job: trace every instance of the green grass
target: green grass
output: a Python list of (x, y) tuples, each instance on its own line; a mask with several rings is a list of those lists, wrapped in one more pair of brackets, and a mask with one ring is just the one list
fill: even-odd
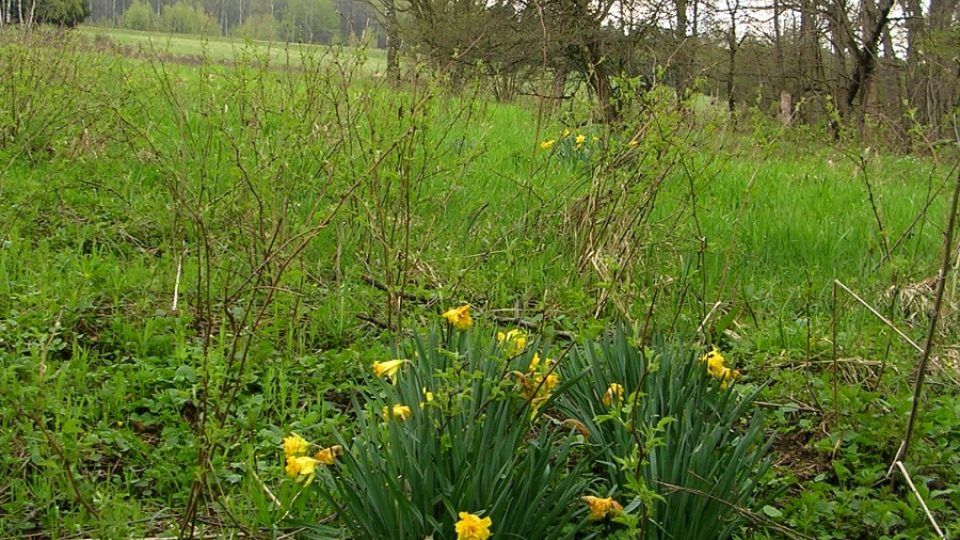
[[(255, 531), (288, 527), (284, 519), (321, 520), (329, 510), (315, 493), (304, 492), (287, 512), (276, 509), (268, 492), (287, 502), (297, 489), (283, 479), (278, 444), (290, 430), (325, 441), (352, 426), (346, 407), (363, 387), (370, 362), (388, 357), (409, 332), (431, 325), (441, 310), (461, 301), (473, 304), (481, 332), (494, 333), (498, 317), (522, 316), (551, 336), (561, 329), (586, 338), (625, 318), (655, 334), (704, 346), (717, 343), (741, 372), (744, 391), (765, 385), (760, 398), (772, 410), (766, 431), (777, 435), (768, 489), (786, 488), (765, 514), (779, 523), (817, 538), (918, 537), (930, 531), (914, 496), (881, 480), (906, 422), (914, 353), (845, 295), (835, 312), (831, 297), (834, 278), (858, 291), (920, 340), (925, 326), (907, 323), (882, 295), (891, 284), (908, 285), (936, 274), (950, 169), (921, 158), (862, 152), (853, 145), (830, 146), (791, 132), (761, 142), (715, 118), (687, 117), (661, 102), (635, 111), (634, 125), (618, 130), (578, 123), (590, 113), (581, 101), (569, 113), (538, 118), (537, 103), (494, 104), (478, 83), (452, 95), (439, 84), (418, 79), (394, 89), (367, 75), (383, 63), (378, 51), (295, 47), (298, 70), (279, 71), (249, 60), (263, 54), (282, 64), (288, 53), (277, 45), (85, 28), (81, 34), (178, 57), (205, 55), (210, 63), (164, 63), (83, 48), (22, 48), (0, 33), (0, 119), (15, 130), (0, 131), (0, 395), (0, 446), (0, 531), (9, 537), (36, 533), (114, 537), (170, 533), (187, 504), (204, 441), (218, 441), (204, 463), (211, 475), (200, 514), (205, 520)], [(949, 389), (956, 371), (935, 371), (920, 436), (908, 465), (943, 525), (958, 530), (960, 501), (950, 487), (959, 479), (956, 397)], [(293, 239), (317, 222), (306, 210), (315, 205), (332, 220), (298, 251), (286, 247), (264, 264), (271, 230)], [(224, 407), (227, 387), (238, 389), (222, 426), (197, 419), (206, 400)], [(863, 173), (872, 187), (890, 244), (917, 223), (888, 262)], [(252, 336), (243, 366), (228, 359), (236, 337)], [(640, 222), (623, 225), (644, 203), (658, 180), (656, 203)], [(400, 329), (387, 296), (371, 279), (402, 295)], [(281, 276), (275, 284), (254, 289), (244, 283), (258, 272)], [(550, 151), (539, 150), (539, 140), (560, 137), (567, 125), (575, 130)], [(839, 357), (852, 360), (832, 371), (834, 320)], [(86, 69), (47, 70), (60, 57)], [(264, 307), (258, 325), (234, 320)], [(627, 146), (635, 130), (646, 130), (640, 146)], [(581, 132), (589, 136), (579, 151), (571, 138)], [(923, 217), (928, 189), (938, 193)], [(957, 342), (951, 329), (942, 343)]]
[[(214, 62), (232, 62), (240, 54), (252, 54), (260, 58), (267, 58), (274, 66), (298, 65), (303, 56), (326, 55), (335, 47), (324, 45), (305, 44), (242, 39), (237, 37), (224, 37), (217, 35), (193, 35), (90, 26), (82, 26), (77, 29), (79, 34), (92, 39), (102, 36), (120, 47), (128, 47), (136, 51), (151, 55), (157, 54), (174, 59), (196, 59), (205, 58)], [(365, 71), (372, 73), (382, 73), (386, 64), (385, 52), (379, 49), (368, 49), (364, 51), (366, 56)], [(356, 51), (356, 47), (341, 47), (349, 51)]]

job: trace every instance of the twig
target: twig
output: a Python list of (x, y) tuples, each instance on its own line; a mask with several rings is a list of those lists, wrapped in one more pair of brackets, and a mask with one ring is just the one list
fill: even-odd
[(660, 481), (655, 482), (673, 492), (683, 492), (707, 498), (720, 503), (730, 508), (756, 525), (763, 525), (774, 529), (786, 536), (796, 538), (808, 539), (812, 540), (812, 537), (799, 533), (763, 517), (745, 508), (740, 507), (730, 502), (720, 498), (712, 494), (697, 489), (681, 486)]
[(900, 461), (895, 461), (894, 464), (900, 471), (912, 492), (913, 492), (931, 524), (936, 532), (939, 538), (946, 538), (931, 512), (925, 503), (923, 498), (916, 488), (902, 462)]
[[(493, 319), (500, 324), (514, 324), (522, 328), (533, 331), (542, 331), (541, 325), (518, 317), (512, 317), (494, 316)], [(575, 334), (566, 331), (558, 330), (553, 333), (557, 337), (569, 341), (575, 341)]]
[(703, 329), (707, 323), (713, 315), (722, 304), (722, 301), (718, 300), (713, 306), (703, 319), (698, 328), (697, 331), (698, 334), (702, 332)]
[(182, 263), (184, 254), (182, 250), (178, 256), (174, 290), (173, 294), (173, 298), (171, 308), (172, 313), (177, 311), (179, 294), (180, 283), (182, 275)]
[(89, 501), (84, 498), (79, 489), (73, 476), (72, 468), (69, 460), (60, 446), (47, 429), (42, 420), (34, 413), (29, 413), (24, 411), (14, 404), (14, 406), (18, 413), (29, 418), (44, 435), (50, 447), (57, 455), (61, 460), (65, 476), (77, 502), (83, 506), (89, 513), (97, 519), (100, 518), (99, 514)]
[[(401, 292), (400, 295), (403, 299), (423, 304), (429, 304), (434, 303), (435, 299), (425, 296), (407, 292)], [(362, 277), (363, 281), (377, 289), (386, 292), (391, 292), (390, 288), (372, 276), (365, 273)]]
[(356, 318), (363, 321), (368, 322), (380, 328), (387, 330), (394, 330), (391, 326), (385, 322), (372, 316), (361, 314), (357, 314)]
[(835, 279), (834, 283), (849, 294), (875, 316), (879, 319), (919, 352), (923, 352), (924, 349), (898, 328), (888, 319), (881, 314), (874, 308), (840, 281)]
[[(914, 389), (910, 414), (905, 435), (893, 463), (903, 460), (908, 451), (919, 410), (919, 404), (928, 363), (932, 350), (943, 299), (947, 275), (950, 269), (953, 241), (953, 234), (956, 223), (956, 217), (960, 195), (960, 173), (958, 171), (944, 234), (943, 256), (937, 278), (937, 282), (934, 302), (925, 344), (921, 357)], [(893, 466), (893, 464), (887, 474), (889, 476)]]
[(250, 471), (253, 477), (260, 485), (268, 497), (279, 509), (283, 509), (283, 506), (281, 502), (272, 492), (269, 488), (262, 480), (256, 472), (255, 467), (251, 467)]
[(789, 403), (778, 403), (759, 401), (752, 402), (759, 407), (772, 408), (794, 408), (798, 411), (810, 412), (815, 413), (820, 413), (821, 411), (808, 405), (796, 403), (791, 404)]

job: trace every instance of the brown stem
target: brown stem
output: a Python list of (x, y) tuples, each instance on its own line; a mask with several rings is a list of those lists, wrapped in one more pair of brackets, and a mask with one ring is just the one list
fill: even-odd
[(953, 234), (956, 222), (956, 217), (960, 195), (960, 172), (958, 172), (948, 216), (946, 229), (944, 235), (943, 255), (937, 279), (934, 304), (924, 347), (919, 364), (917, 376), (915, 383), (910, 414), (904, 438), (889, 470), (892, 470), (897, 461), (901, 461), (907, 454), (918, 414), (920, 398), (925, 378), (927, 365), (930, 357), (937, 326), (946, 283), (946, 278), (950, 268), (953, 240)]

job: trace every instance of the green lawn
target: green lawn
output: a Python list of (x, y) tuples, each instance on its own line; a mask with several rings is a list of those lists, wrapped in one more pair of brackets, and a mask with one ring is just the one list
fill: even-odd
[[(322, 45), (262, 41), (218, 36), (203, 36), (87, 26), (81, 26), (78, 33), (91, 38), (104, 36), (117, 45), (127, 47), (150, 54), (159, 54), (175, 58), (199, 58), (204, 57), (214, 62), (232, 62), (240, 54), (268, 58), (273, 65), (298, 64), (304, 56), (317, 57), (328, 57), (334, 54), (348, 56), (360, 54), (358, 49), (351, 47), (333, 47)], [(365, 71), (372, 73), (383, 71), (386, 63), (384, 51), (377, 49), (367, 49), (362, 53), (365, 57)]]

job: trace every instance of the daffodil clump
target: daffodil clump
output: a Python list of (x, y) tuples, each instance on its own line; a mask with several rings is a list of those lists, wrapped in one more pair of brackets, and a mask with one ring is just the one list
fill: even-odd
[[(336, 511), (345, 535), (355, 538), (488, 540), (492, 538), (626, 537), (654, 526), (675, 538), (726, 538), (717, 527), (730, 528), (729, 507), (748, 507), (754, 499), (756, 475), (765, 473), (762, 419), (758, 416), (747, 425), (742, 423), (743, 407), (752, 397), (716, 390), (738, 377), (717, 348), (692, 360), (690, 347), (658, 345), (640, 348), (635, 329), (621, 329), (589, 344), (570, 344), (562, 357), (516, 327), (496, 332), (463, 332), (474, 325), (468, 304), (443, 311), (430, 335), (393, 354), (397, 357), (372, 363), (370, 402), (356, 405), (356, 431), (337, 437), (349, 450), (348, 459), (337, 460), (343, 451), (339, 446), (317, 449), (296, 433), (284, 439), (287, 474), (303, 484), (312, 483)], [(716, 485), (716, 501), (664, 496), (662, 486), (699, 488)], [(692, 521), (688, 518), (694, 511), (705, 517)], [(398, 533), (396, 523), (410, 524)], [(333, 464), (335, 475), (323, 470)]]
[[(588, 136), (583, 133), (578, 133), (571, 138), (574, 132), (569, 128), (564, 128), (558, 138), (549, 138), (542, 140), (539, 144), (539, 148), (543, 151), (551, 151), (558, 143), (562, 143), (561, 149), (568, 149), (571, 144), (574, 150), (579, 151), (584, 148), (588, 140)], [(594, 136), (589, 139), (593, 142), (598, 142), (599, 138)]]
[(296, 433), (292, 433), (283, 439), (283, 448), (286, 462), (285, 471), (288, 476), (308, 485), (314, 481), (317, 465), (333, 465), (338, 457), (344, 451), (340, 445), (336, 445), (319, 449), (314, 456), (307, 455), (312, 445), (306, 440)]
[(727, 388), (730, 382), (739, 377), (740, 373), (738, 370), (733, 370), (725, 366), (725, 359), (715, 346), (711, 351), (707, 352), (700, 360), (706, 364), (707, 373), (711, 376), (721, 381), (721, 388)]
[(442, 317), (451, 325), (458, 330), (464, 331), (470, 328), (473, 323), (470, 312), (470, 304), (464, 304), (459, 307), (450, 309), (442, 314)]
[(481, 518), (474, 514), (460, 511), (458, 515), (459, 519), (455, 525), (455, 531), (457, 534), (457, 540), (487, 540), (491, 535), (490, 527), (492, 526), (492, 521), (490, 517)]
[(504, 353), (510, 357), (516, 356), (523, 352), (526, 346), (527, 338), (525, 334), (520, 329), (514, 329), (505, 333), (501, 332), (497, 332), (497, 341), (503, 349)]

